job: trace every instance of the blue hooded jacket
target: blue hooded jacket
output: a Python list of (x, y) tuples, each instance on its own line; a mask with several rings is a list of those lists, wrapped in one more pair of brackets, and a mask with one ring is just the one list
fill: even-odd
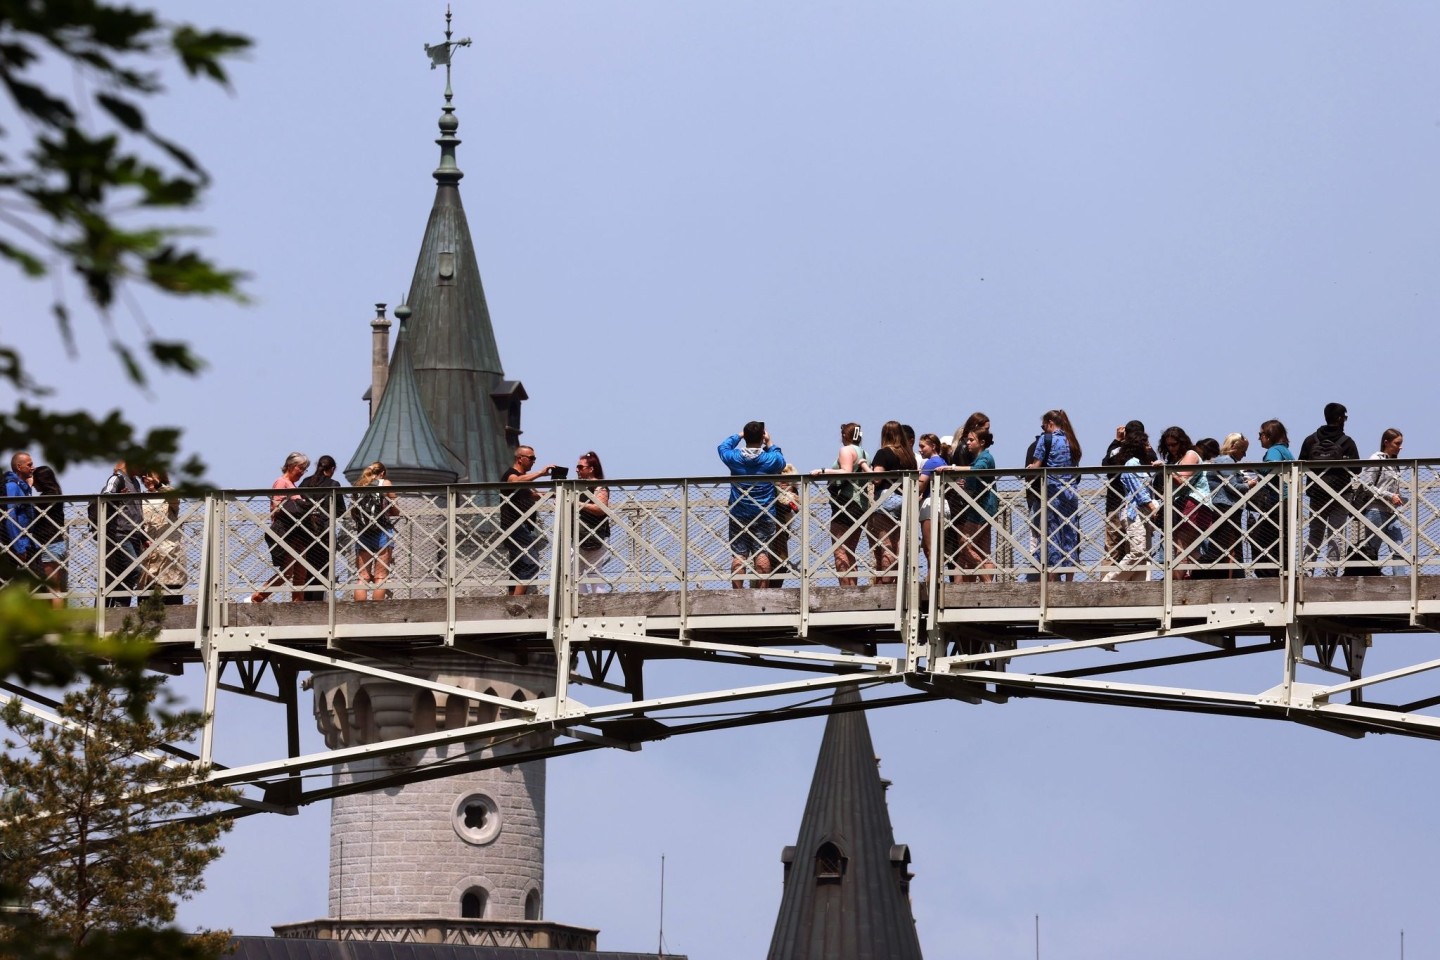
[[(784, 469), (786, 463), (782, 450), (777, 446), (762, 448), (744, 447), (741, 435), (735, 434), (720, 443), (717, 449), (720, 458), (732, 475), (776, 475)], [(737, 518), (748, 519), (768, 511), (775, 498), (775, 487), (771, 481), (732, 484), (729, 501), (731, 515)]]
[[(3, 517), (4, 542), (11, 546), (13, 554), (23, 558), (31, 552), (32, 544), (28, 531), (36, 516), (35, 504), (12, 501), (5, 506)], [(22, 498), (32, 496), (33, 491), (29, 484), (12, 471), (6, 471), (4, 478), (4, 496), (8, 498)]]

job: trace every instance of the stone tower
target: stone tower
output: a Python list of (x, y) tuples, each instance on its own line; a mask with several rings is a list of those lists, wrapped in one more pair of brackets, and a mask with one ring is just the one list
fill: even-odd
[[(366, 940), (397, 940), (593, 949), (595, 931), (544, 922), (545, 762), (533, 761), (426, 779), (338, 797), (332, 801), (328, 920), (276, 928), (281, 935)], [(519, 435), (523, 385), (505, 380), (459, 192), (458, 137), (450, 80), (450, 56), (470, 40), (452, 41), (448, 11), (445, 44), (427, 48), (433, 65), (446, 67), (445, 101), (439, 122), (441, 155), (435, 196), (407, 299), (394, 313), (400, 328), (383, 377), (372, 371), (371, 420), (344, 474), (353, 481), (368, 462), (382, 460), (394, 484), (428, 484), (498, 480)], [(326, 742), (332, 748), (357, 746), (494, 721), (504, 708), (349, 671), (321, 670), (313, 674), (314, 714)], [(412, 657), (403, 672), (422, 679), (516, 702), (551, 696), (556, 676), (552, 657), (483, 658), (438, 645), (433, 652)], [(485, 760), (531, 744), (482, 740), (350, 762), (336, 769), (336, 786), (388, 777), (404, 768), (408, 777), (444, 760)], [(382, 312), (371, 329), (375, 345), (387, 334)]]

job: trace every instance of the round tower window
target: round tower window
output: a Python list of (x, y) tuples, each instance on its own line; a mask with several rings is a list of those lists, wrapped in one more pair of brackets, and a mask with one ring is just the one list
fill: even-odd
[(455, 804), (452, 815), (454, 829), (459, 837), (468, 843), (479, 845), (488, 844), (498, 836), (501, 826), (501, 818), (498, 807), (494, 799), (484, 793), (471, 793), (461, 797)]

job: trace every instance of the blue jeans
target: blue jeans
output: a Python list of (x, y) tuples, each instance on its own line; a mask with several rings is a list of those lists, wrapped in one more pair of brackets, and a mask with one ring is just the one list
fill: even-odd
[[(1364, 515), (1368, 525), (1367, 529), (1368, 535), (1360, 547), (1360, 554), (1372, 564), (1379, 564), (1382, 542), (1398, 546), (1403, 545), (1403, 530), (1397, 514), (1391, 508), (1374, 506), (1366, 509)], [(1391, 549), (1392, 560), (1395, 551)]]

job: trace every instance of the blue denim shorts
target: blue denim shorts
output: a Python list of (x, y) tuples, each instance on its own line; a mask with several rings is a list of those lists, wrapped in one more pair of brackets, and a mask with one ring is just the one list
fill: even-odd
[(757, 553), (768, 551), (776, 530), (774, 517), (767, 513), (760, 513), (748, 518), (737, 517), (732, 514), (729, 521), (729, 537), (733, 552), (737, 555), (747, 557)]
[(49, 544), (38, 546), (34, 555), (34, 559), (40, 562), (56, 564), (63, 564), (67, 556), (67, 546), (64, 540), (58, 540)]
[(370, 553), (375, 554), (393, 545), (395, 541), (395, 532), (372, 526), (363, 532), (358, 538), (360, 547)]

